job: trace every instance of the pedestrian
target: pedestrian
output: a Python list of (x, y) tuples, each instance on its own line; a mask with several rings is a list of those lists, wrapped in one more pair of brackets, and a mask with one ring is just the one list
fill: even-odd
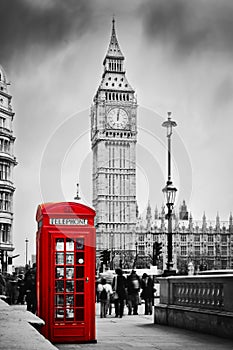
[(101, 282), (98, 287), (99, 287), (100, 292), (99, 296), (100, 302), (100, 316), (101, 318), (106, 317), (108, 309), (109, 309), (110, 297), (112, 293), (112, 288), (111, 284), (107, 283), (105, 278), (102, 278)]
[(25, 289), (25, 285), (24, 276), (23, 274), (19, 274), (18, 277), (18, 285), (19, 293), (17, 301), (17, 305), (18, 304), (24, 305), (24, 301)]
[(6, 293), (6, 281), (1, 271), (0, 272), (0, 295), (5, 295)]
[(10, 306), (12, 303), (12, 284), (10, 283), (11, 275), (9, 273), (5, 272), (4, 276), (6, 285), (5, 285), (6, 301)]
[(25, 284), (26, 300), (27, 306), (27, 310), (33, 312), (31, 313), (36, 313), (36, 264), (34, 263), (31, 269), (28, 270), (25, 274), (25, 279), (24, 277)]
[(107, 267), (106, 267), (104, 272), (102, 273), (102, 277), (105, 278), (107, 283), (112, 284), (113, 278), (114, 277), (112, 271)]
[(14, 273), (11, 276), (10, 274), (9, 280), (10, 286), (9, 291), (10, 291), (9, 295), (10, 299), (10, 305), (13, 305), (17, 303), (18, 295), (19, 295), (18, 282), (18, 278), (16, 272), (12, 272)]
[(99, 290), (99, 286), (101, 283), (101, 278), (97, 277), (96, 278), (95, 288), (96, 290), (96, 302), (99, 303), (100, 302), (99, 297), (100, 291)]
[(132, 310), (134, 315), (138, 315), (139, 294), (140, 288), (140, 279), (135, 270), (132, 270), (131, 274), (127, 277), (127, 299), (128, 311), (128, 315), (131, 315), (132, 312)]
[[(114, 277), (112, 272), (107, 266), (105, 270), (105, 271), (102, 275), (102, 277), (106, 279), (106, 283), (110, 283), (108, 284), (112, 285), (113, 277)], [(111, 299), (112, 293), (110, 296), (110, 300), (108, 304), (109, 305), (108, 310), (109, 315), (111, 315), (112, 311), (112, 301), (113, 303), (112, 297)]]
[(141, 294), (141, 298), (145, 300), (145, 315), (149, 315), (148, 314), (152, 315), (152, 306), (154, 303), (154, 293), (155, 289), (154, 288), (154, 284), (152, 278), (145, 273), (144, 273), (142, 277), (141, 284), (142, 291)]
[(115, 269), (116, 275), (113, 279), (112, 286), (114, 292), (113, 293), (115, 296), (114, 302), (115, 306), (115, 317), (119, 317), (122, 318), (123, 316), (125, 300), (126, 300), (126, 293), (127, 283), (126, 278), (123, 276), (122, 269), (120, 268)]

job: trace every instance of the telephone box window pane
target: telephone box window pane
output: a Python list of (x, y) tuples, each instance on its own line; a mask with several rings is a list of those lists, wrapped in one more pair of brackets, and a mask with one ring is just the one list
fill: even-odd
[(79, 266), (77, 267), (76, 268), (76, 278), (83, 278), (84, 276), (84, 267), (83, 266)]
[(64, 264), (64, 253), (59, 253), (61, 252), (57, 253), (56, 254), (56, 264)]
[(84, 281), (82, 280), (77, 280), (76, 283), (76, 291), (79, 292), (84, 292)]
[(56, 285), (55, 283), (56, 288), (56, 292), (64, 292), (64, 280), (56, 280)]
[(64, 309), (55, 309), (55, 318), (58, 319), (64, 319)]
[(74, 253), (66, 253), (66, 264), (74, 264)]
[(74, 319), (74, 309), (66, 309), (66, 319)]
[(84, 305), (84, 295), (82, 294), (77, 294), (76, 297), (76, 306), (81, 307), (85, 306)]
[(55, 295), (55, 305), (58, 305), (63, 306), (64, 304), (64, 295), (58, 294), (59, 295)]
[(76, 317), (75, 317), (77, 321), (84, 321), (84, 309), (76, 309)]
[(76, 241), (76, 250), (83, 250), (84, 248), (84, 239), (82, 238), (77, 238)]
[(66, 305), (71, 306), (75, 305), (74, 304), (74, 295), (68, 295), (67, 293), (66, 298)]
[(73, 279), (74, 277), (74, 268), (66, 268), (66, 278), (69, 279)]
[(61, 279), (65, 278), (64, 277), (64, 268), (62, 267), (56, 267), (56, 278)]
[(66, 292), (74, 292), (74, 281), (66, 281)]
[(56, 251), (64, 251), (64, 239), (58, 238), (56, 240)]
[(73, 251), (74, 249), (74, 241), (72, 239), (68, 239), (67, 237), (66, 244), (66, 251)]
[(84, 252), (77, 252), (76, 255), (76, 264), (83, 264), (84, 262)]

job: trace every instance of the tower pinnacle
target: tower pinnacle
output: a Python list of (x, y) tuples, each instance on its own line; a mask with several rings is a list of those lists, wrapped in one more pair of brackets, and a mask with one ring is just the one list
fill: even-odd
[(112, 24), (112, 29), (110, 41), (107, 53), (105, 59), (108, 58), (119, 58), (124, 59), (124, 57), (120, 49), (120, 47), (116, 36), (115, 23), (115, 18), (113, 15)]

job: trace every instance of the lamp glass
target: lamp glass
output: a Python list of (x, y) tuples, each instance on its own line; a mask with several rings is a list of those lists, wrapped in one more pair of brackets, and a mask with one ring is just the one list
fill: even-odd
[(163, 190), (162, 190), (164, 194), (166, 199), (166, 203), (169, 204), (173, 205), (175, 202), (176, 193), (177, 189), (171, 184), (167, 184)]

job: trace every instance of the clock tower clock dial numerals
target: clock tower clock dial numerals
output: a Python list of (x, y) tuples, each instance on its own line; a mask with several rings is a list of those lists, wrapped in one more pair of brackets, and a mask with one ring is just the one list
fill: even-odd
[(110, 110), (107, 116), (107, 119), (108, 123), (112, 128), (117, 129), (124, 129), (128, 122), (128, 116), (126, 111), (122, 108), (114, 108)]

